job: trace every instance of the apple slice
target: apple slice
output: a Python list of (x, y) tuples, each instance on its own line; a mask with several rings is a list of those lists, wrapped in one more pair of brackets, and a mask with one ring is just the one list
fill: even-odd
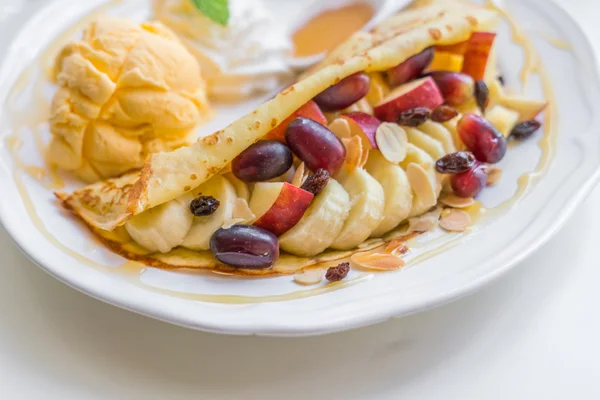
[(342, 114), (341, 117), (346, 119), (350, 128), (351, 136), (358, 135), (361, 139), (366, 149), (372, 148), (377, 149), (377, 144), (375, 138), (376, 129), (381, 125), (381, 121), (375, 117), (369, 114), (361, 112), (353, 112), (351, 113)]
[(486, 112), (485, 117), (488, 121), (498, 129), (498, 131), (502, 133), (504, 137), (508, 137), (512, 130), (517, 124), (519, 120), (520, 116), (518, 112), (507, 108), (498, 104), (494, 106)]
[(310, 100), (291, 115), (270, 131), (263, 139), (268, 139), (277, 140), (285, 143), (285, 131), (290, 122), (299, 117), (303, 117), (311, 119), (323, 125), (327, 126), (327, 120), (320, 108), (313, 100)]
[(393, 90), (381, 103), (374, 107), (375, 116), (380, 120), (390, 122), (396, 122), (401, 113), (404, 111), (418, 107), (425, 107), (432, 110), (444, 103), (444, 98), (432, 77), (426, 77), (405, 84)]
[(527, 121), (535, 118), (544, 111), (548, 104), (546, 101), (528, 99), (516, 96), (505, 96), (501, 98), (500, 104), (507, 108), (518, 112), (520, 116), (519, 122)]
[(468, 42), (464, 57), (462, 72), (468, 74), (475, 80), (483, 80), (485, 77), (490, 75), (490, 73), (486, 73), (491, 67), (495, 69), (493, 52), (493, 46), (496, 38), (496, 34), (491, 32), (474, 32)]
[(285, 182), (262, 182), (256, 184), (253, 191), (249, 206), (252, 211), (257, 218), (253, 225), (270, 231), (278, 237), (296, 225), (310, 205), (314, 195), (307, 191), (298, 187)]

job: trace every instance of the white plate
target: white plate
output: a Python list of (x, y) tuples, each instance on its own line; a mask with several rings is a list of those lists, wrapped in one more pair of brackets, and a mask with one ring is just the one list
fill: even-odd
[[(448, 233), (436, 241), (431, 234), (420, 239), (425, 245), (412, 251), (411, 258), (428, 251), (434, 257), (395, 273), (353, 276), (355, 284), (338, 287), (335, 291), (296, 300), (229, 304), (197, 300), (201, 298), (222, 301), (241, 299), (225, 296), (236, 295), (245, 299), (266, 296), (275, 301), (301, 289), (289, 277), (266, 279), (238, 279), (205, 274), (177, 273), (149, 269), (141, 276), (114, 272), (124, 261), (93, 241), (88, 231), (58, 207), (50, 190), (16, 170), (24, 185), (15, 184), (15, 165), (5, 140), (11, 133), (11, 119), (35, 119), (39, 115), (9, 110), (11, 89), (15, 84), (24, 88), (24, 94), (14, 99), (17, 106), (31, 111), (33, 98), (26, 80), (19, 78), (51, 42), (62, 32), (104, 1), (75, 2), (66, 0), (52, 2), (39, 10), (15, 38), (0, 71), (0, 102), (3, 108), (0, 123), (3, 146), (0, 150), (0, 217), (5, 227), (23, 251), (52, 275), (83, 292), (114, 305), (173, 323), (203, 330), (226, 333), (276, 335), (308, 335), (349, 329), (420, 311), (447, 302), (474, 291), (501, 275), (539, 247), (555, 233), (600, 177), (600, 142), (598, 118), (593, 114), (594, 106), (600, 103), (600, 88), (592, 49), (577, 25), (558, 7), (546, 1), (507, 1), (507, 6), (527, 29), (554, 85), (559, 118), (555, 148), (549, 167), (517, 203), (480, 223), (474, 231), (450, 248), (440, 251), (440, 242), (456, 239)], [(518, 177), (535, 169), (540, 157), (539, 140), (533, 139), (510, 149), (500, 166), (505, 172), (500, 184), (485, 191), (481, 201), (491, 208), (515, 195)], [(509, 43), (508, 28), (501, 29), (500, 64), (509, 82), (516, 82), (522, 58), (521, 49)], [(125, 0), (108, 9), (112, 14), (141, 19), (147, 15), (148, 2)], [(221, 109), (218, 118), (202, 129), (203, 134), (218, 128), (252, 108), (252, 104)], [(20, 154), (29, 164), (40, 160), (30, 132), (19, 133), (26, 140)], [(532, 78), (527, 93), (538, 97), (541, 92), (539, 81)], [(546, 37), (559, 39), (569, 44), (570, 51), (552, 46)], [(26, 199), (33, 199), (35, 212), (31, 215)], [(193, 294), (215, 295), (209, 298)], [(45, 97), (52, 95), (49, 86)]]

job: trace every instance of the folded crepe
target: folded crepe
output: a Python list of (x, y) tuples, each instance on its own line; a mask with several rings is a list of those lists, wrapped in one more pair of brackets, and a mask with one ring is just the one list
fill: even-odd
[[(381, 241), (370, 244), (366, 242), (358, 248), (338, 251), (328, 250), (316, 255), (298, 252), (294, 255), (283, 253), (273, 267), (265, 270), (235, 269), (219, 263), (209, 251), (178, 247), (168, 250), (172, 243), (164, 243), (166, 252), (150, 252), (130, 238), (123, 226), (135, 216), (164, 207), (172, 207), (174, 222), (181, 218), (177, 210), (186, 208), (172, 205), (178, 202), (180, 206), (200, 192), (199, 187), (210, 180), (210, 185), (221, 185), (219, 190), (230, 190), (233, 185), (213, 180), (233, 159), (248, 147), (262, 138), (302, 106), (328, 87), (357, 72), (376, 73), (386, 71), (433, 45), (451, 45), (468, 40), (473, 32), (492, 30), (498, 21), (496, 12), (462, 2), (449, 0), (432, 2), (424, 6), (403, 11), (385, 21), (369, 33), (359, 32), (335, 50), (320, 64), (295, 84), (284, 90), (275, 97), (224, 129), (199, 139), (191, 145), (169, 152), (151, 154), (141, 171), (87, 186), (70, 194), (56, 193), (63, 205), (87, 224), (111, 249), (127, 258), (142, 261), (150, 265), (166, 268), (203, 268), (235, 273), (268, 275), (290, 273), (314, 264), (344, 259), (357, 251), (365, 251), (381, 245)], [(442, 155), (453, 150), (459, 144), (451, 142), (457, 138), (444, 139), (449, 131), (436, 126), (430, 126), (431, 134), (423, 135), (418, 129), (408, 133), (413, 157), (401, 165), (405, 170), (410, 161), (423, 167), (414, 172), (418, 175), (423, 171), (438, 180), (433, 169), (435, 159), (442, 148)], [(404, 219), (427, 212), (438, 201), (439, 185), (432, 205), (430, 199), (421, 205), (413, 187), (412, 208)], [(387, 240), (396, 234), (393, 228), (384, 230)], [(434, 144), (428, 138), (437, 136), (441, 139)], [(366, 169), (378, 161), (369, 159)]]

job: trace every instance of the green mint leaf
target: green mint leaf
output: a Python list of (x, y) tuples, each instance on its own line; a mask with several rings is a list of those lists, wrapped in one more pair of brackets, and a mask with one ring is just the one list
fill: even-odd
[(226, 26), (228, 23), (230, 15), (229, 13), (228, 0), (190, 0), (195, 7), (206, 16), (217, 23), (221, 25)]

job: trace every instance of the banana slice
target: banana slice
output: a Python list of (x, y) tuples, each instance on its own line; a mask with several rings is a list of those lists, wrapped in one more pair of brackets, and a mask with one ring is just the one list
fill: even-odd
[[(420, 168), (410, 168), (417, 173), (411, 174), (410, 178), (418, 179), (418, 181), (409, 182), (413, 192), (412, 207), (408, 217), (418, 216), (426, 212), (437, 203), (437, 198), (441, 190), (441, 186), (437, 178), (433, 158), (426, 152), (413, 144), (409, 143), (407, 149), (407, 155), (400, 165), (407, 172), (411, 163), (417, 164)], [(431, 192), (424, 190), (419, 190), (415, 191), (415, 188), (424, 186), (422, 185), (430, 185), (436, 196), (418, 196), (422, 192)], [(426, 174), (420, 173), (422, 169)]]
[(331, 247), (340, 250), (347, 250), (352, 249), (363, 243), (380, 224), (384, 216), (385, 200), (385, 195), (384, 190), (380, 183), (362, 168), (356, 168), (349, 173), (341, 183), (350, 196), (352, 206), (348, 217), (345, 222), (341, 232), (337, 237)]
[(125, 224), (125, 228), (134, 241), (143, 247), (153, 252), (158, 252), (165, 253), (180, 245), (192, 226), (194, 217), (190, 210), (189, 205), (193, 197), (190, 193), (176, 199), (150, 209), (132, 218)]
[[(386, 160), (379, 151), (371, 150), (368, 161), (366, 165), (366, 169), (380, 184), (383, 188), (385, 197), (384, 218), (374, 231), (371, 233), (371, 237), (379, 237), (383, 235), (396, 227), (409, 216), (412, 206), (413, 196), (409, 182), (406, 173), (401, 167)], [(415, 147), (409, 144), (409, 147)]]
[(433, 160), (437, 160), (446, 155), (445, 151), (442, 144), (437, 140), (432, 137), (427, 135), (418, 129), (414, 128), (404, 127), (407, 134), (408, 141), (421, 149), (427, 153)]
[(441, 124), (430, 120), (429, 120), (419, 126), (419, 130), (441, 143), (446, 154), (452, 153), (456, 152), (456, 148), (452, 134), (448, 129)]
[(459, 134), (458, 132), (457, 125), (459, 121), (462, 117), (462, 115), (460, 115), (455, 118), (442, 124), (451, 134), (453, 139), (454, 145), (457, 151), (459, 151), (465, 148), (464, 144), (463, 144)]
[(250, 198), (250, 191), (248, 185), (244, 182), (236, 177), (232, 172), (224, 174), (222, 175), (232, 184), (236, 191), (238, 197), (243, 199), (249, 202)]
[(335, 239), (341, 231), (351, 208), (350, 197), (344, 188), (335, 179), (331, 179), (324, 190), (314, 198), (313, 202), (300, 221), (291, 229), (279, 238), (280, 247), (284, 250), (295, 255), (309, 257), (320, 253), (332, 245)]
[(189, 232), (182, 242), (181, 246), (197, 251), (209, 249), (209, 244), (212, 234), (220, 228), (224, 223), (232, 218), (234, 206), (237, 197), (235, 188), (228, 180), (221, 175), (216, 175), (194, 190), (194, 196), (202, 195), (215, 197), (220, 202), (220, 206), (214, 213), (209, 216), (199, 217), (194, 217), (192, 226)]

